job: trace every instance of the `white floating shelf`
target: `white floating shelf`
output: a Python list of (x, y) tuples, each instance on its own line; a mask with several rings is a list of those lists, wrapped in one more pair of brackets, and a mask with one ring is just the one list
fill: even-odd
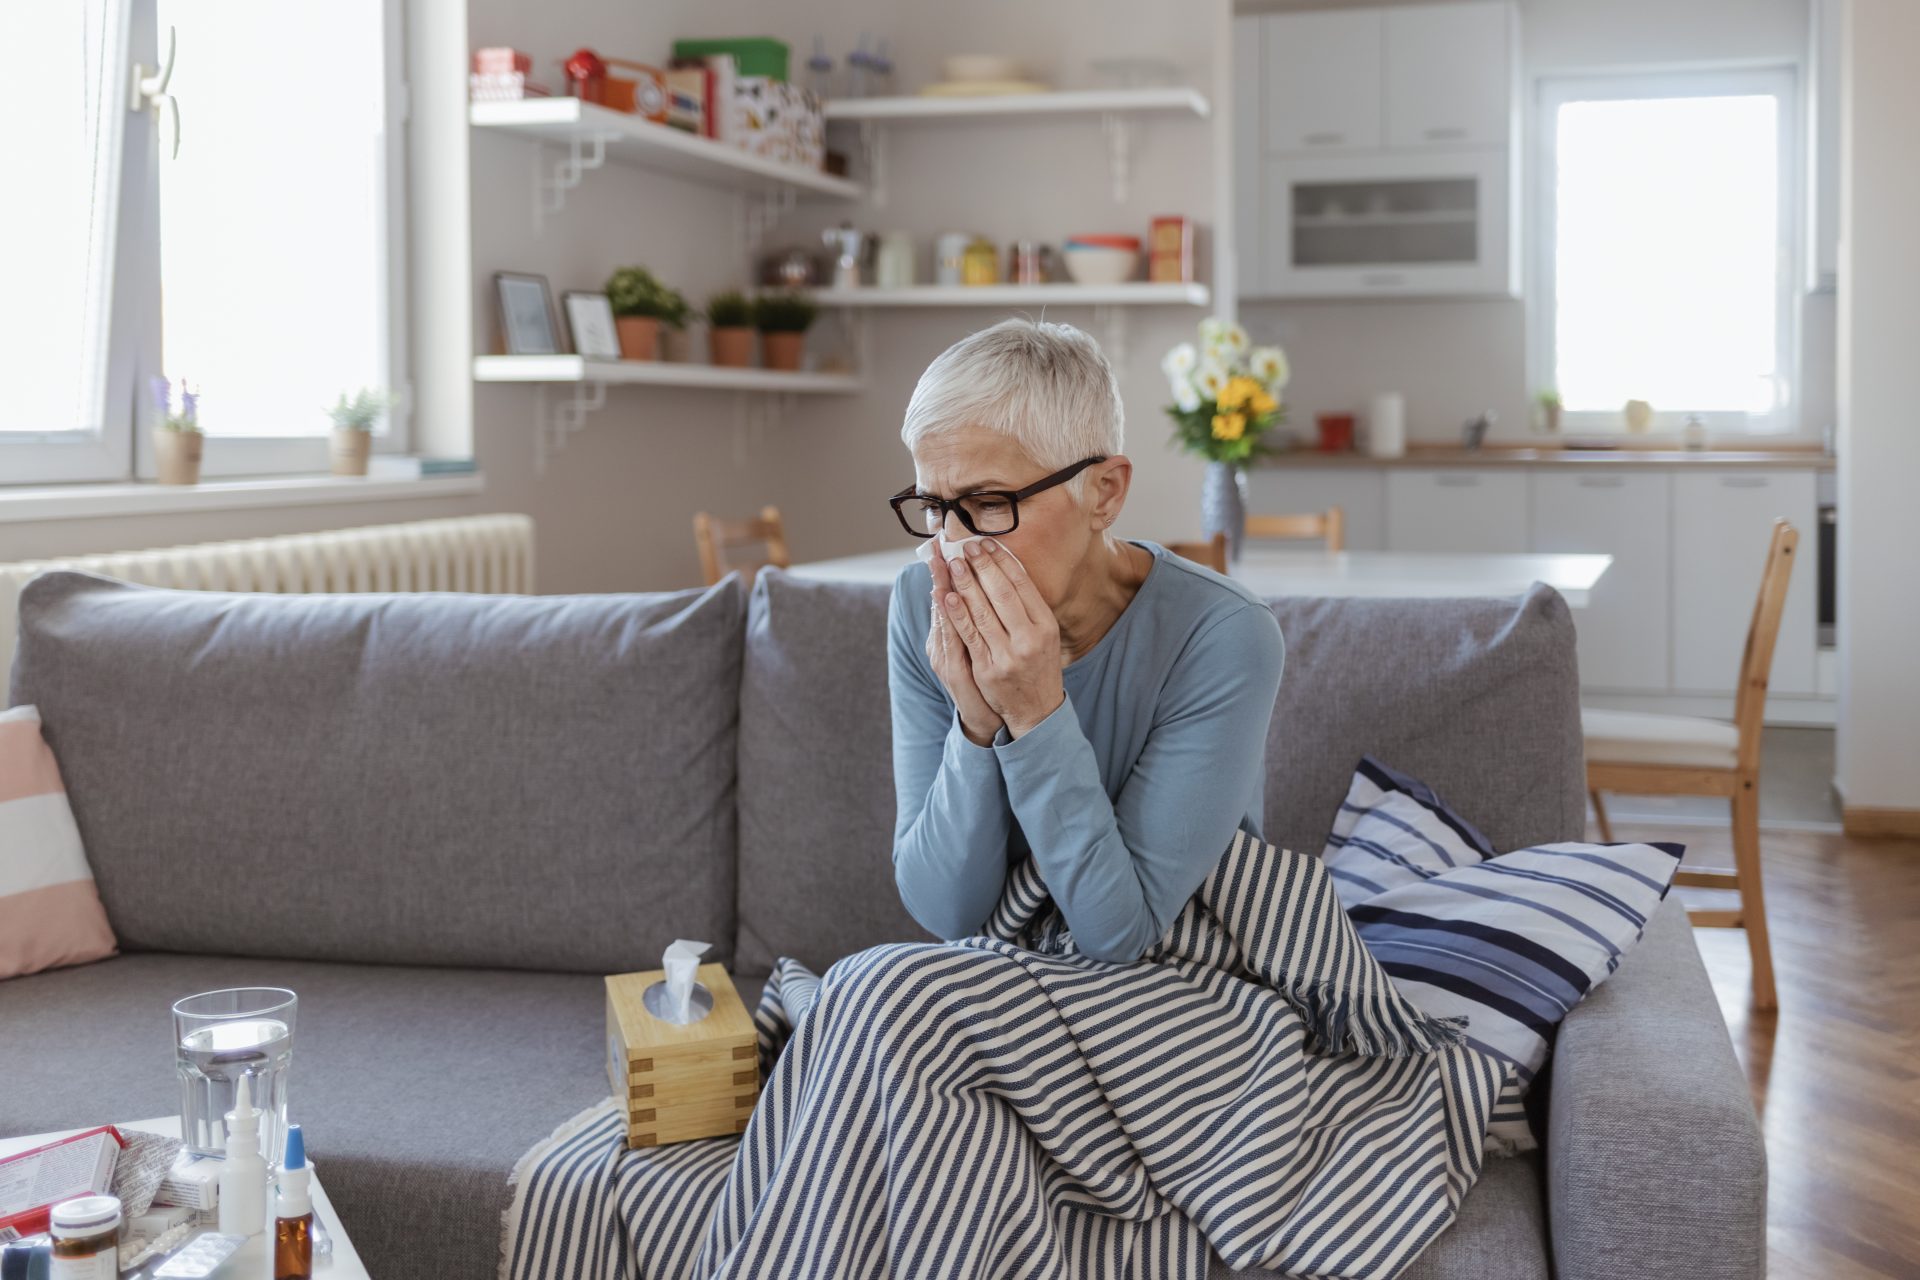
[(473, 375), (477, 382), (638, 384), (669, 387), (781, 393), (852, 394), (864, 389), (864, 381), (856, 375), (726, 367), (693, 363), (589, 360), (577, 355), (476, 356)]
[(1188, 87), (1093, 90), (1071, 90), (1029, 94), (972, 97), (908, 96), (829, 100), (823, 107), (827, 121), (957, 121), (1012, 116), (1137, 113), (1187, 114), (1206, 119), (1210, 114), (1210, 103), (1204, 95)]
[(1059, 282), (1054, 284), (944, 285), (920, 285), (898, 288), (820, 289), (809, 295), (821, 306), (852, 308), (875, 307), (971, 307), (1169, 305), (1209, 306), (1211, 298), (1209, 287), (1198, 283), (1125, 283), (1106, 287)]
[(738, 148), (571, 97), (552, 97), (507, 101), (470, 103), (470, 125), (551, 143), (604, 142), (607, 159), (673, 174), (728, 189), (755, 191), (792, 190), (800, 194), (852, 201), (862, 197), (860, 185), (821, 171), (756, 157)]

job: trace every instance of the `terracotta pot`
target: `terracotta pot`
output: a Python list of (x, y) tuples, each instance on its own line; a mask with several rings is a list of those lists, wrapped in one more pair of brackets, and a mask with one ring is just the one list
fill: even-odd
[(654, 317), (622, 315), (615, 319), (622, 358), (633, 361), (655, 361), (658, 357), (661, 322)]
[(372, 432), (336, 426), (332, 431), (330, 452), (332, 473), (337, 476), (365, 476), (368, 472), (368, 466)]
[(661, 339), (661, 357), (665, 362), (688, 363), (692, 361), (693, 343), (692, 334), (686, 329), (667, 326), (662, 328)]
[(762, 336), (766, 367), (777, 370), (796, 371), (801, 369), (804, 355), (805, 336), (804, 332), (765, 332)]
[(753, 362), (754, 329), (743, 326), (716, 327), (710, 330), (709, 341), (712, 364), (725, 367), (750, 367)]
[(197, 431), (181, 431), (159, 428), (152, 431), (158, 466), (158, 479), (161, 484), (174, 485), (197, 485), (200, 476), (204, 439), (204, 435)]

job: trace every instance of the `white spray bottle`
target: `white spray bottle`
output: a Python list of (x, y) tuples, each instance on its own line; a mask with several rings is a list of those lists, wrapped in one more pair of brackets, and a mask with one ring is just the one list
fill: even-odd
[(261, 1111), (252, 1105), (250, 1093), (250, 1075), (243, 1074), (238, 1085), (234, 1110), (226, 1114), (226, 1156), (218, 1178), (218, 1221), (220, 1234), (247, 1237), (259, 1236), (265, 1231), (267, 1212), (267, 1168), (261, 1152), (260, 1135)]

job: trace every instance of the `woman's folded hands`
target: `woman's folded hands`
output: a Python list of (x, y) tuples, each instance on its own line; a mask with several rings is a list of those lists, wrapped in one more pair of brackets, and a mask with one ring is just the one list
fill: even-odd
[[(960, 711), (963, 728), (975, 742), (988, 743), (1002, 722), (1016, 740), (1049, 716), (1064, 702), (1059, 628), (1054, 614), (1017, 560), (994, 540), (983, 538), (966, 543), (966, 555), (947, 563), (942, 556), (933, 558), (934, 628), (929, 638), (929, 654)], [(934, 650), (942, 646), (963, 651), (966, 661), (961, 684), (986, 707), (978, 723), (993, 725), (982, 738), (947, 671), (956, 664), (948, 657), (945, 668)], [(952, 645), (941, 630), (943, 620), (960, 643)]]

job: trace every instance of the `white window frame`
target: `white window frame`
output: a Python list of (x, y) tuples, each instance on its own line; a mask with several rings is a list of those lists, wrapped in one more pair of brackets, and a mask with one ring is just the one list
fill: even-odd
[[(159, 417), (145, 388), (149, 378), (162, 372), (158, 165), (166, 163), (153, 117), (129, 110), (132, 65), (156, 66), (161, 45), (154, 0), (121, 0), (117, 37), (106, 50), (106, 111), (112, 123), (110, 150), (99, 162), (117, 167), (114, 207), (107, 212), (111, 249), (103, 295), (109, 308), (104, 357), (107, 363), (102, 430), (0, 435), (0, 474), (6, 484), (155, 479), (158, 467), (151, 432)], [(388, 304), (382, 316), (388, 369), (385, 381), (395, 399), (372, 446), (380, 453), (406, 453), (411, 440), (412, 395), (408, 330), (406, 182), (409, 99), (406, 77), (404, 0), (383, 0), (386, 130), (384, 271)], [(327, 471), (329, 439), (323, 427), (310, 437), (209, 435), (204, 446), (202, 476), (276, 475)], [(192, 144), (194, 108), (190, 95), (180, 98), (186, 146)]]
[[(1530, 185), (1531, 240), (1527, 295), (1527, 372), (1532, 389), (1552, 388), (1555, 380), (1557, 116), (1559, 106), (1578, 101), (1764, 94), (1776, 97), (1779, 112), (1778, 223), (1781, 232), (1777, 276), (1776, 366), (1783, 386), (1780, 401), (1770, 415), (1656, 404), (1651, 432), (1676, 435), (1693, 415), (1714, 433), (1769, 435), (1795, 432), (1801, 402), (1799, 288), (1804, 267), (1806, 226), (1802, 179), (1805, 149), (1798, 66), (1770, 62), (1764, 65), (1713, 65), (1690, 69), (1607, 73), (1543, 73), (1535, 78), (1531, 127), (1535, 158)], [(1625, 433), (1620, 411), (1565, 411), (1561, 429), (1580, 434)], [(1654, 193), (1653, 198), (1679, 198), (1682, 193)]]

